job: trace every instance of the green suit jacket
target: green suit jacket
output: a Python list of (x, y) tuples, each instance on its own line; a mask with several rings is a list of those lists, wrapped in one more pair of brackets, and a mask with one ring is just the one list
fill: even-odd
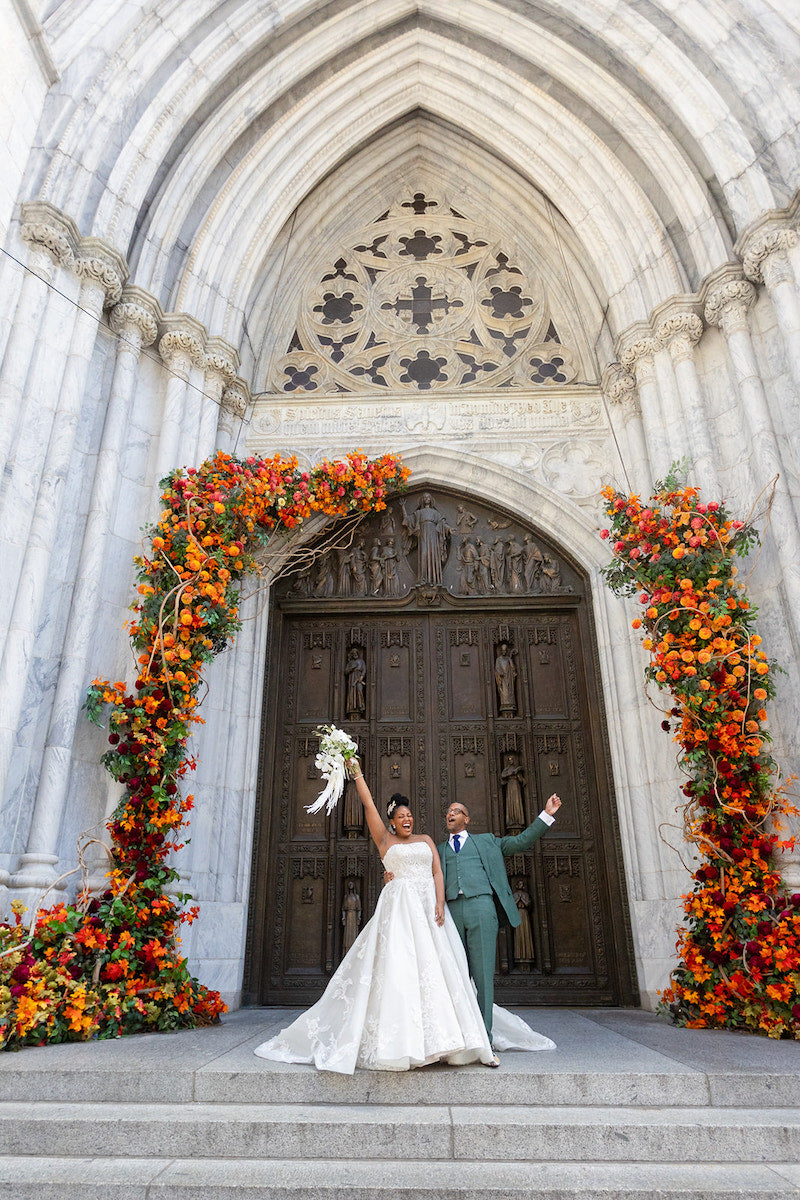
[[(514, 901), (503, 859), (528, 850), (550, 827), (538, 817), (517, 836), (498, 837), (490, 833), (470, 834), (470, 839), (478, 852), (491, 888), (501, 923), (516, 926), (520, 924), (521, 919)], [(446, 890), (448, 879), (448, 861), (453, 862), (446, 854), (449, 839), (437, 845), (442, 864)]]

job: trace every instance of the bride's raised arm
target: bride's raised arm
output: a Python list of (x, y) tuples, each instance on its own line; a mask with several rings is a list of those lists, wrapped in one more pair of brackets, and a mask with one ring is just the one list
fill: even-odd
[(370, 835), (382, 857), (389, 838), (389, 832), (378, 811), (357, 759), (353, 758), (350, 762), (349, 767), (350, 772), (355, 781), (356, 787), (364, 808)]

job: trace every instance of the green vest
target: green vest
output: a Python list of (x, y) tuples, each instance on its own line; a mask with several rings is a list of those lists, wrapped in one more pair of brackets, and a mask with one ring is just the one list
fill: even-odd
[(445, 866), (446, 900), (455, 899), (460, 893), (469, 898), (480, 895), (492, 895), (492, 887), (474, 841), (470, 835), (463, 844), (457, 855), (448, 841), (446, 845), (445, 854), (446, 862)]

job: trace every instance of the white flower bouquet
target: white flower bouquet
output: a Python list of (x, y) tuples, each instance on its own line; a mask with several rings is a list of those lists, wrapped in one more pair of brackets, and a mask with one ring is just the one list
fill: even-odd
[(321, 772), (323, 777), (327, 782), (326, 787), (314, 803), (306, 807), (306, 811), (312, 814), (318, 812), (327, 805), (326, 813), (330, 814), (337, 804), (343, 793), (350, 762), (358, 753), (357, 743), (343, 731), (332, 725), (318, 726), (314, 733), (320, 738), (319, 750), (315, 759), (315, 765)]

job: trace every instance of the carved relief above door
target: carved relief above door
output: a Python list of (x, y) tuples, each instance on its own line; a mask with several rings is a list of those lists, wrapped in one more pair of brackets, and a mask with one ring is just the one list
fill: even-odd
[[(443, 813), (453, 799), (470, 807), (473, 830), (513, 833), (533, 819), (555, 789), (564, 801), (555, 827), (529, 853), (506, 861), (523, 926), (521, 932), (502, 931), (498, 943), (499, 1002), (527, 1004), (636, 1003), (621, 854), (609, 776), (586, 586), (580, 572), (541, 537), (507, 515), (446, 493), (418, 491), (356, 528), (350, 547), (380, 545), (380, 585), (372, 598), (353, 586), (360, 576), (335, 567), (276, 590), (249, 930), (249, 978), (244, 988), (250, 1002), (307, 1004), (319, 996), (359, 924), (371, 917), (381, 885), (382, 867), (366, 833), (356, 796), (347, 793), (332, 817), (304, 812), (321, 787), (313, 764), (317, 743), (312, 731), (319, 722), (341, 723), (359, 740), (366, 776), (380, 804), (398, 790), (411, 798), (417, 829), (440, 841), (444, 835)], [(481, 565), (463, 545), (486, 546), (491, 532), (503, 548)], [(387, 595), (384, 550), (391, 547), (391, 589)]]

